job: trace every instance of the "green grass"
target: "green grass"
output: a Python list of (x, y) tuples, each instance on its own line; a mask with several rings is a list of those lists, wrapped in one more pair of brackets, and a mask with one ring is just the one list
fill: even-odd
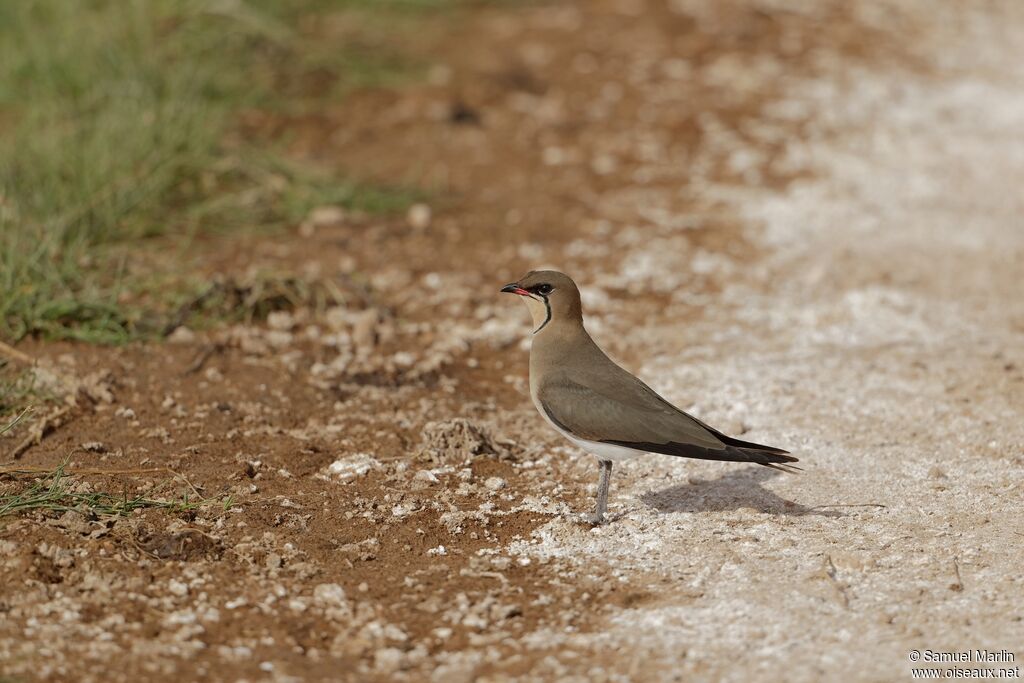
[(0, 2), (0, 337), (16, 339), (29, 335), (104, 343), (124, 342), (140, 334), (135, 325), (142, 313), (119, 303), (122, 293), (140, 286), (124, 245), (156, 236), (172, 236), (184, 243), (197, 233), (276, 228), (298, 221), (312, 206), (333, 203), (374, 212), (398, 211), (415, 199), (415, 194), (403, 189), (366, 187), (349, 182), (335, 171), (287, 158), (276, 142), (245, 140), (235, 133), (240, 112), (257, 110), (298, 115), (342, 98), (354, 86), (400, 83), (416, 72), (416, 66), (370, 33), (342, 39), (307, 28), (314, 13), (345, 11), (374, 16), (397, 9), (441, 7), (449, 0), (279, 0), (4, 0)]
[(175, 499), (158, 499), (135, 495), (94, 492), (83, 493), (71, 490), (75, 479), (65, 474), (66, 461), (19, 492), (0, 495), (0, 517), (37, 511), (56, 513), (75, 511), (90, 519), (113, 516), (127, 516), (136, 510), (150, 508), (161, 509), (176, 513), (193, 511), (214, 506), (228, 511), (234, 503), (231, 496), (219, 499), (190, 498), (187, 492)]

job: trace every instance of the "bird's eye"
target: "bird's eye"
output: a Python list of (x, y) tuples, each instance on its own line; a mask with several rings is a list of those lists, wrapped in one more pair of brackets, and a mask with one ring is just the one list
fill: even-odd
[(537, 293), (544, 295), (548, 295), (554, 288), (549, 284), (542, 284), (537, 287)]

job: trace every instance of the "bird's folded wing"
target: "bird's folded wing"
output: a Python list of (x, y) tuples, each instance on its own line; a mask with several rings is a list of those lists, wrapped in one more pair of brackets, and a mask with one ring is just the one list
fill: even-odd
[(540, 387), (537, 396), (542, 408), (554, 423), (577, 438), (595, 441), (644, 444), (689, 444), (710, 449), (722, 449), (725, 445), (714, 434), (693, 418), (672, 406), (641, 382), (630, 377), (634, 382), (623, 382), (600, 389), (558, 376)]

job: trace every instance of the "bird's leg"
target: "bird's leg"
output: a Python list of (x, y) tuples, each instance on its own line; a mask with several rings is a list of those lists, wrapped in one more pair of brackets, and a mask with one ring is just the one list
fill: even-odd
[(587, 518), (587, 521), (594, 525), (602, 524), (605, 519), (605, 513), (607, 509), (607, 504), (612, 466), (612, 460), (599, 460), (601, 471), (597, 495), (597, 507), (595, 513)]

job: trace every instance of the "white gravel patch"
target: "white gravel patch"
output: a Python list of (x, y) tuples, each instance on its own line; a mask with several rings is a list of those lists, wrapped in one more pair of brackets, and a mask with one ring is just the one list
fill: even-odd
[[(600, 342), (620, 335), (639, 374), (675, 403), (746, 439), (788, 447), (801, 457), (806, 473), (789, 477), (761, 468), (653, 457), (616, 468), (612, 489), (612, 525), (593, 531), (559, 518), (513, 548), (513, 552), (607, 567), (609, 579), (650, 586), (657, 600), (612, 614), (605, 634), (563, 637), (568, 641), (622, 652), (622, 670), (644, 680), (902, 680), (910, 677), (909, 651), (1008, 647), (1024, 658), (1020, 539), (1024, 534), (1020, 511), (1024, 496), (1024, 288), (1024, 14), (1009, 3), (981, 7), (916, 2), (899, 5), (921, 31), (915, 48), (934, 72), (855, 67), (833, 60), (817, 80), (790, 83), (769, 115), (806, 114), (811, 123), (804, 137), (786, 142), (785, 163), (814, 173), (781, 192), (706, 182), (706, 196), (737, 214), (769, 256), (750, 270), (723, 258), (688, 254), (697, 272), (723, 275), (727, 285), (696, 321), (674, 322), (670, 314), (637, 327), (616, 322), (616, 305), (602, 294), (590, 298), (603, 315), (592, 329)], [(687, 287), (675, 231), (693, 222), (660, 213), (656, 217), (660, 238), (623, 241), (622, 272), (594, 278), (602, 288), (637, 282), (649, 292)], [(865, 17), (885, 9), (885, 3), (855, 3)]]

